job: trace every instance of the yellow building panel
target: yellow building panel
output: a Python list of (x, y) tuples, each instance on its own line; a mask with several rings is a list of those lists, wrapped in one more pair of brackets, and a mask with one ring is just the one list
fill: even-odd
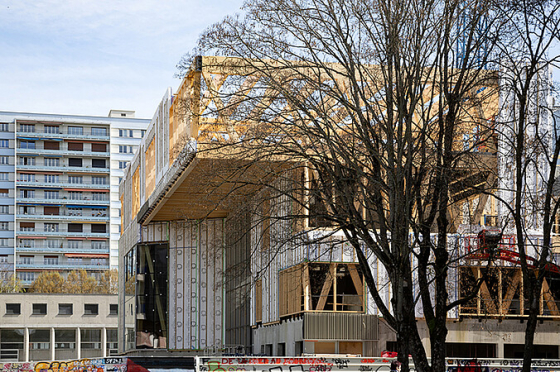
[(140, 206), (140, 180), (139, 176), (140, 176), (139, 172), (140, 166), (139, 168), (138, 166), (133, 175), (132, 183), (132, 208), (131, 219), (133, 220), (137, 213), (138, 213)]
[(145, 191), (146, 199), (151, 195), (155, 187), (155, 136), (152, 140), (145, 153)]

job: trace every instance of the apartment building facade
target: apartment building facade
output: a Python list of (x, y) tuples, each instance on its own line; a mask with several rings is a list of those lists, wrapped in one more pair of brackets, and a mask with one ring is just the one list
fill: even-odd
[(3, 270), (15, 272), (24, 285), (30, 285), (42, 270), (53, 270), (65, 273), (78, 269), (84, 269), (91, 273), (100, 273), (117, 265), (117, 241), (120, 231), (120, 204), (118, 200), (118, 186), (124, 171), (144, 133), (149, 120), (135, 118), (132, 111), (111, 110), (108, 117), (5, 112), (0, 112), (0, 138), (3, 194), (0, 209), (0, 260), (4, 262)]

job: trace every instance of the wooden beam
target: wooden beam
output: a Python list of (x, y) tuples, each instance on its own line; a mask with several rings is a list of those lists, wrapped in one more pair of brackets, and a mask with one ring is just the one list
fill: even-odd
[(543, 278), (542, 289), (544, 299), (546, 302), (546, 304), (550, 311), (552, 315), (556, 316), (560, 315), (560, 312), (555, 301), (555, 300), (550, 291), (549, 285), (548, 284), (546, 278)]
[(512, 279), (512, 283), (508, 286), (508, 289), (502, 303), (502, 307), (503, 313), (502, 315), (507, 315), (508, 312), (509, 314), (509, 308), (510, 308), (513, 297), (517, 291), (517, 289), (519, 286), (521, 279), (521, 270), (515, 270), (515, 273)]
[(317, 309), (315, 310), (324, 310), (328, 297), (328, 294), (334, 281), (336, 265), (334, 264), (330, 264), (329, 267), (329, 272), (326, 277), (321, 292), (319, 301), (317, 305)]
[(363, 284), (361, 279), (358, 273), (355, 265), (350, 264), (346, 265), (348, 266), (349, 272), (358, 295), (359, 295), (363, 302)]
[(302, 272), (303, 294), (304, 307), (304, 311), (314, 310), (312, 308), (312, 303), (310, 293), (310, 285), (309, 268), (309, 264), (304, 262), (304, 266)]
[[(495, 315), (498, 314), (496, 307), (496, 306), (488, 289), (486, 282), (483, 282), (480, 288), (480, 292), (481, 296), (484, 301), (485, 308), (487, 309), (487, 313)], [(473, 272), (477, 278), (478, 268), (476, 267), (472, 267)]]

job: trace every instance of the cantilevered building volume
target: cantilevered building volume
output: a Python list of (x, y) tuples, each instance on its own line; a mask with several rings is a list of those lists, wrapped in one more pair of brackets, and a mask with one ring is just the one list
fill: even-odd
[(118, 197), (118, 186), (123, 176), (124, 169), (131, 160), (150, 120), (134, 118), (134, 111), (111, 110), (108, 117), (6, 112), (0, 112), (0, 260), (2, 264), (2, 271), (15, 272), (25, 285), (30, 285), (42, 270), (54, 270), (66, 273), (72, 270), (84, 269), (93, 274), (102, 272), (117, 266), (118, 248), (118, 239), (120, 235), (120, 203)]

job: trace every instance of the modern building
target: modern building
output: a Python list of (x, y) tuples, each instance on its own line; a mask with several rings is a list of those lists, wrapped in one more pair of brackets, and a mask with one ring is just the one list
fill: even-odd
[(92, 273), (99, 273), (117, 265), (118, 241), (120, 234), (120, 205), (118, 197), (118, 186), (126, 166), (131, 159), (150, 120), (134, 118), (134, 111), (112, 110), (107, 117), (9, 112), (0, 112), (0, 223), (0, 261), (4, 262), (3, 270), (15, 272), (25, 285), (30, 285), (42, 270), (55, 270), (63, 273), (78, 269), (85, 269)]
[[(243, 81), (229, 66), (220, 66), (219, 58), (201, 57), (185, 77), (176, 94), (165, 96), (157, 112), (169, 112), (169, 118), (156, 114), (120, 186), (123, 231), (119, 244), (119, 304), (119, 351), (137, 355), (144, 349), (191, 353), (218, 351), (261, 354), (278, 356), (308, 354), (351, 354), (378, 357), (383, 350), (395, 350), (396, 335), (384, 320), (365, 284), (356, 253), (343, 234), (322, 221), (308, 217), (299, 224), (282, 217), (293, 215), (295, 192), (289, 198), (290, 182), (295, 179), (313, 184), (313, 171), (306, 167), (298, 173), (280, 177), (287, 162), (284, 157), (256, 161), (234, 136), (242, 137), (245, 123), (214, 115), (210, 107), (225, 107), (219, 93), (240, 89), (244, 98), (252, 95), (248, 82), (227, 87), (228, 81)], [(501, 251), (491, 274), (473, 300), (448, 312), (448, 356), (460, 358), (519, 357), (524, 341), (524, 295), (519, 265), (515, 260), (515, 236), (504, 234), (494, 244)], [(488, 176), (470, 168), (451, 188), (451, 197), (459, 207), (449, 237), (450, 251), (459, 254), (448, 276), (450, 302), (464, 297), (463, 288), (473, 287), (472, 279), (480, 278), (481, 258), (485, 235), (478, 232), (492, 229), (498, 222), (496, 198), (475, 193), (478, 180)], [(559, 358), (560, 302), (559, 272), (551, 271), (541, 297), (540, 322), (535, 339), (537, 358)], [(390, 307), (392, 295), (387, 272), (380, 260), (373, 256), (368, 259), (380, 298)], [(415, 314), (422, 341), (429, 354), (429, 334), (421, 304), (417, 305)], [(497, 162), (495, 149), (479, 147), (472, 154), (495, 169)], [(557, 267), (560, 252), (555, 251), (553, 267)], [(313, 210), (313, 199), (302, 199)], [(278, 176), (263, 182), (263, 174)], [(248, 109), (267, 113), (267, 107)], [(495, 112), (485, 112), (480, 117), (491, 117)], [(230, 97), (230, 103), (244, 104)], [(496, 105), (488, 105), (487, 110), (495, 110)], [(255, 186), (249, 189), (238, 184)], [(254, 89), (266, 90), (256, 84)]]
[(0, 294), (0, 358), (2, 362), (15, 361), (26, 362), (30, 361), (71, 360), (86, 358), (104, 357), (117, 354), (117, 328), (118, 308), (116, 295), (43, 294)]

